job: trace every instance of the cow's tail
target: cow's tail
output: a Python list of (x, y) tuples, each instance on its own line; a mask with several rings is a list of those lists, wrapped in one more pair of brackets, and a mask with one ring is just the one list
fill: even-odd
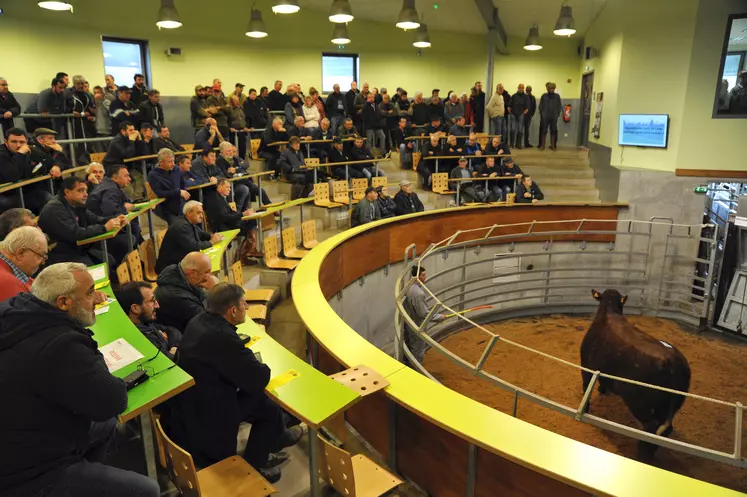
[[(671, 388), (685, 392), (689, 392), (691, 373), (687, 360), (678, 352), (677, 356), (675, 360), (674, 375), (675, 381)], [(670, 394), (669, 411), (666, 421), (656, 429), (656, 435), (668, 436), (673, 429), (673, 418), (682, 406), (686, 398), (682, 395)]]

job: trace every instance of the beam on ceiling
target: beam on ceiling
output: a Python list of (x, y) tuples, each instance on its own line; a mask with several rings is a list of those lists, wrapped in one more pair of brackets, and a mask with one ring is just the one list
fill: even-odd
[(497, 52), (503, 55), (508, 55), (507, 34), (501, 22), (497, 8), (493, 4), (492, 0), (474, 0), (477, 7), (485, 23), (488, 30), (494, 30), (496, 34), (495, 39)]

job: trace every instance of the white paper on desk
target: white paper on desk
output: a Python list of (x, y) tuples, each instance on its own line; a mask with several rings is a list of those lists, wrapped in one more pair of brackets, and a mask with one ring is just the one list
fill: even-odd
[(97, 315), (97, 316), (101, 314), (106, 313), (109, 311), (109, 307), (108, 305), (95, 309), (94, 313)]
[(144, 357), (143, 355), (132, 346), (124, 339), (120, 338), (106, 345), (99, 348), (106, 362), (109, 372), (114, 372)]
[(100, 265), (96, 266), (87, 269), (94, 282), (100, 281), (106, 279), (106, 273), (105, 264)]

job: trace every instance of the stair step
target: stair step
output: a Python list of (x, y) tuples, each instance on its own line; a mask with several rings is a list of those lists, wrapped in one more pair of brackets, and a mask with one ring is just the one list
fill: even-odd
[(594, 170), (590, 168), (572, 168), (552, 167), (532, 165), (522, 165), (521, 168), (525, 173), (535, 177), (539, 180), (539, 178), (551, 178), (555, 177), (564, 178), (595, 178)]
[(575, 178), (561, 177), (545, 176), (540, 174), (526, 173), (529, 174), (541, 184), (543, 189), (546, 187), (556, 187), (585, 188), (595, 188), (595, 178)]

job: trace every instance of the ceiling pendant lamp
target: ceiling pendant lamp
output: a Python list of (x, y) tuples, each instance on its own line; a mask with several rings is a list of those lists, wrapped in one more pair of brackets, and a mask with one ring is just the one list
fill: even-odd
[(329, 20), (334, 23), (346, 23), (351, 21), (355, 18), (352, 14), (352, 10), (348, 0), (334, 0), (332, 4), (330, 9)]
[(73, 12), (73, 6), (71, 3), (63, 1), (38, 1), (38, 6), (44, 9), (56, 11), (68, 11)]
[(336, 24), (333, 30), (332, 38), (331, 42), (338, 45), (343, 45), (347, 44), (351, 42), (346, 25), (340, 23)]
[(560, 36), (570, 36), (576, 33), (575, 22), (572, 13), (572, 7), (566, 4), (564, 4), (561, 8), (559, 17), (555, 25), (554, 34)]
[(256, 9), (251, 9), (251, 18), (247, 32), (245, 33), (247, 37), (256, 38), (263, 38), (268, 36), (267, 30), (260, 11)]
[(431, 47), (431, 43), (429, 38), (429, 34), (427, 29), (427, 25), (422, 22), (416, 31), (414, 39), (413, 46), (419, 48), (427, 48)]
[(403, 6), (399, 14), (398, 21), (395, 26), (405, 30), (412, 29), (417, 29), (420, 25), (417, 12), (415, 8), (415, 0), (403, 0)]
[(298, 12), (300, 8), (298, 0), (276, 0), (274, 6), (273, 4), (272, 11), (276, 14), (292, 14)]
[(530, 28), (529, 33), (523, 48), (529, 51), (535, 51), (540, 50), (543, 48), (540, 42), (539, 35), (539, 28), (536, 23), (534, 26)]
[(158, 13), (158, 19), (156, 24), (159, 28), (168, 29), (174, 29), (182, 26), (178, 12), (175, 7), (174, 0), (161, 0), (161, 6)]

